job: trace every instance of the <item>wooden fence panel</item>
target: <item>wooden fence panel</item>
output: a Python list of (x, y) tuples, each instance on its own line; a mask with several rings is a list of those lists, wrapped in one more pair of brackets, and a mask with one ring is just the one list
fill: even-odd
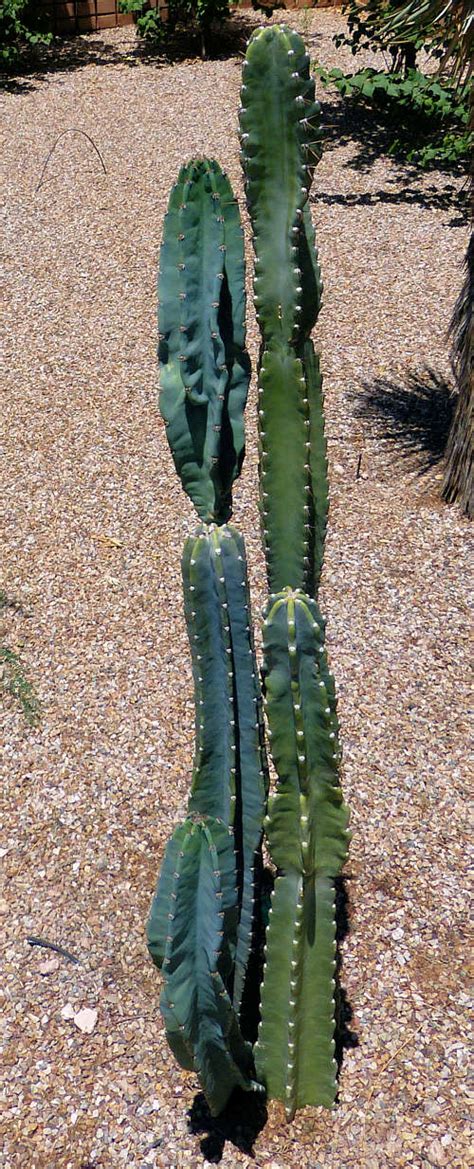
[[(132, 24), (135, 20), (132, 14), (118, 12), (118, 0), (37, 0), (47, 19), (51, 31), (59, 35), (71, 35)], [(293, 8), (340, 7), (341, 0), (291, 0), (284, 0), (284, 8)], [(159, 9), (163, 20), (166, 21), (168, 17), (168, 2), (164, 0), (149, 0), (150, 7)], [(251, 0), (239, 0), (235, 7), (251, 7)]]
[[(118, 0), (38, 0), (39, 6), (43, 11), (50, 28), (55, 34), (71, 35), (132, 24), (134, 20), (133, 14), (118, 12)], [(163, 20), (167, 19), (168, 6), (161, 0), (149, 0), (150, 7), (161, 9)]]

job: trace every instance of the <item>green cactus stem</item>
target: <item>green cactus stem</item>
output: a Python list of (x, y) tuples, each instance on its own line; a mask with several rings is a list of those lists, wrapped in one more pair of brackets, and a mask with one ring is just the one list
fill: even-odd
[(320, 373), (310, 338), (321, 305), (322, 283), (308, 198), (314, 167), (320, 156), (319, 108), (302, 39), (288, 28), (275, 26), (256, 32), (249, 42), (244, 69), (240, 117), (241, 145), (247, 200), (254, 236), (255, 261), (254, 296), (262, 339), (259, 423), (261, 451), (260, 500), (269, 586), (271, 592), (289, 586), (311, 593), (317, 590), (321, 573), (328, 500), (328, 490)]
[(278, 873), (273, 894), (266, 944), (266, 960), (261, 1005), (261, 1021), (255, 1054), (257, 1071), (271, 1096), (283, 1099), (289, 1117), (304, 1104), (331, 1106), (336, 1096), (336, 1067), (334, 1059), (334, 1003), (335, 937), (334, 882), (347, 856), (348, 816), (338, 781), (339, 755), (334, 684), (328, 668), (324, 645), (324, 626), (316, 603), (299, 591), (288, 589), (271, 598), (264, 626), (264, 670), (266, 705), (272, 756), (278, 776), (276, 791), (270, 799), (265, 827), (269, 851)]
[(310, 552), (313, 538), (310, 523), (310, 454), (309, 437), (310, 419), (305, 377), (302, 364), (291, 351), (269, 348), (263, 352), (259, 378), (260, 495), (260, 506), (269, 585), (271, 591), (278, 591), (286, 586), (304, 589), (310, 567)]
[(297, 339), (302, 308), (302, 295), (299, 239), (303, 223), (303, 209), (307, 200), (314, 165), (320, 156), (319, 104), (315, 101), (313, 80), (310, 75), (308, 59), (301, 36), (285, 27), (272, 26), (256, 31), (249, 43), (244, 64), (240, 116), (241, 157), (245, 175), (247, 200), (254, 236), (255, 260), (254, 296), (257, 314), (265, 345), (275, 340), (286, 346)]
[(172, 191), (165, 220), (158, 278), (159, 326), (160, 406), (177, 472), (202, 521), (223, 523), (231, 516), (231, 487), (241, 468), (244, 452), (243, 412), (246, 404), (251, 366), (245, 348), (245, 278), (243, 244), (240, 216), (230, 183), (215, 161), (203, 159), (184, 165)]
[[(238, 922), (233, 979), (233, 1002), (236, 1012), (240, 1011), (256, 911), (254, 882), (256, 861), (260, 851), (268, 782), (268, 774), (264, 749), (260, 689), (252, 639), (249, 595), (244, 541), (234, 528), (226, 526), (203, 525), (194, 536), (186, 539), (182, 563), (186, 619), (192, 658), (195, 693), (196, 729), (196, 749), (188, 813), (220, 819), (233, 829), (236, 853), (236, 876), (238, 907)], [(163, 962), (164, 931), (177, 845), (170, 842), (164, 860), (148, 924), (149, 951), (158, 966)]]
[(198, 1074), (212, 1113), (216, 1115), (224, 1108), (233, 1089), (237, 1086), (246, 1090), (259, 1089), (252, 1077), (253, 1068), (251, 1047), (242, 1038), (226, 985), (231, 967), (232, 957), (229, 943), (235, 938), (237, 919), (237, 891), (233, 834), (221, 821), (208, 817), (200, 819), (189, 817), (175, 835), (176, 843), (163, 963), (164, 984), (160, 1003), (169, 1043), (177, 1059), (183, 1067)]
[(263, 351), (259, 376), (260, 510), (269, 587), (275, 593), (285, 587), (298, 588), (310, 594), (317, 594), (322, 570), (329, 503), (327, 462), (322, 385), (319, 358), (310, 339), (301, 345), (301, 357), (294, 356), (292, 351), (281, 352), (279, 348), (270, 348)]

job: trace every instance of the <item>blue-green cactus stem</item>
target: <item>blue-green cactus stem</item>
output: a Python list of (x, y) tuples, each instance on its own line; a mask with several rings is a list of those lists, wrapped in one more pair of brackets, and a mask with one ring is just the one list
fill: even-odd
[(231, 485), (240, 472), (244, 453), (243, 417), (251, 368), (245, 348), (245, 276), (242, 230), (238, 208), (229, 182), (215, 161), (195, 160), (182, 168), (171, 194), (163, 232), (158, 283), (159, 318), (160, 409), (167, 428), (167, 436), (178, 473), (202, 520), (224, 522), (231, 514)]
[(236, 1010), (240, 1008), (251, 942), (255, 910), (254, 876), (255, 860), (261, 844), (262, 824), (268, 786), (268, 778), (261, 726), (261, 698), (253, 642), (244, 540), (232, 526), (202, 526), (195, 537), (187, 538), (182, 559), (186, 619), (193, 663), (196, 713), (196, 753), (189, 809), (204, 814), (219, 816), (234, 827), (239, 891), (239, 924), (233, 995)]
[(292, 1119), (296, 1110), (305, 1105), (332, 1107), (337, 1091), (334, 1052), (334, 983), (336, 938), (334, 882), (328, 878), (290, 872), (277, 877), (272, 897), (269, 926), (267, 932), (261, 1006), (262, 1020), (254, 1053), (257, 1072), (269, 1096), (283, 1101), (288, 1119)]
[(278, 776), (276, 791), (270, 799), (265, 825), (270, 857), (278, 869), (266, 942), (267, 946), (256, 1067), (271, 1095), (283, 1099), (289, 1116), (303, 1104), (331, 1105), (336, 1095), (334, 1052), (334, 1001), (335, 948), (334, 881), (347, 857), (348, 817), (338, 779), (340, 757), (334, 686), (324, 650), (324, 625), (316, 602), (298, 590), (287, 589), (271, 597), (264, 625), (264, 674), (266, 707), (272, 756)]
[(254, 235), (255, 261), (254, 297), (258, 319), (266, 345), (275, 339), (285, 346), (294, 341), (298, 334), (302, 302), (299, 238), (314, 165), (320, 155), (319, 107), (314, 95), (314, 82), (310, 75), (309, 62), (301, 36), (284, 26), (274, 26), (255, 31), (249, 43), (244, 64), (240, 117), (241, 155), (245, 175), (247, 201)]
[(190, 810), (220, 818), (230, 825), (234, 824), (236, 753), (234, 707), (234, 681), (224, 596), (212, 538), (215, 529), (203, 526), (195, 536), (186, 538), (182, 561), (182, 571), (186, 620), (192, 660), (195, 697), (195, 757), (189, 806)]
[(235, 932), (237, 913), (237, 893), (233, 836), (223, 822), (210, 818), (189, 818), (181, 831), (173, 876), (163, 967), (164, 984), (160, 1004), (171, 1049), (182, 1066), (197, 1073), (213, 1115), (221, 1113), (234, 1087), (250, 1090), (258, 1087), (252, 1078), (252, 1055), (250, 1046), (243, 1041), (225, 984), (228, 968), (228, 935)]
[(268, 772), (263, 744), (260, 688), (253, 644), (249, 593), (244, 541), (236, 531), (228, 528), (228, 535), (218, 530), (214, 537), (221, 551), (220, 563), (225, 583), (234, 685), (234, 703), (237, 755), (237, 792), (238, 806), (234, 823), (236, 840), (240, 847), (242, 877), (237, 951), (235, 961), (233, 1000), (235, 1010), (240, 1010), (254, 926), (255, 910), (255, 865), (262, 839), (262, 824), (268, 790)]
[(310, 557), (312, 541), (310, 498), (310, 420), (305, 378), (302, 363), (289, 351), (274, 347), (263, 352), (259, 377), (260, 496), (260, 504), (269, 589), (276, 592), (287, 586), (304, 589), (310, 569)]

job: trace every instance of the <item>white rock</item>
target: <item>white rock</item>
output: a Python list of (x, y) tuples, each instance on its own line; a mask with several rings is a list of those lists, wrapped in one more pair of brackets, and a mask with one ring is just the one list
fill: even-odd
[(96, 1026), (98, 1015), (98, 1010), (86, 1007), (82, 1009), (73, 1016), (73, 1020), (76, 1027), (82, 1032), (86, 1034), (91, 1034)]

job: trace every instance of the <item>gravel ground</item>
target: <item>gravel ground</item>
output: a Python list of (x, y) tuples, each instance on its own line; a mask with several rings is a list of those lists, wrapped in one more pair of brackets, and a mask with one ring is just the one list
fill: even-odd
[[(440, 476), (432, 405), (445, 409), (444, 383), (449, 376), (445, 331), (458, 289), (467, 230), (455, 198), (461, 182), (436, 173), (422, 177), (380, 155), (377, 135), (340, 120), (337, 104), (324, 99), (329, 145), (315, 176), (313, 203), (325, 283), (325, 305), (318, 327), (325, 377), (331, 480), (331, 516), (322, 601), (339, 698), (344, 754), (343, 788), (353, 816), (349, 870), (350, 930), (343, 944), (343, 979), (358, 1043), (345, 1052), (336, 1111), (304, 1109), (288, 1127), (275, 1103), (259, 1133), (245, 1102), (238, 1128), (211, 1127), (195, 1100), (197, 1081), (179, 1069), (166, 1048), (158, 1009), (159, 977), (145, 955), (144, 924), (166, 838), (184, 812), (193, 752), (192, 688), (181, 601), (180, 556), (183, 538), (195, 521), (174, 473), (156, 403), (155, 276), (163, 212), (181, 161), (202, 151), (220, 159), (242, 197), (236, 130), (241, 58), (147, 64), (135, 56), (134, 30), (125, 29), (81, 39), (76, 65), (22, 80), (3, 97), (6, 130), (3, 160), (6, 269), (3, 481), (0, 497), (3, 531), (4, 642), (19, 654), (42, 703), (42, 724), (29, 728), (12, 697), (2, 702), (4, 795), (2, 918), (6, 1102), (0, 1163), (4, 1169), (90, 1169), (199, 1166), (222, 1155), (222, 1164), (270, 1169), (423, 1169), (468, 1167), (465, 813), (468, 687), (468, 522), (439, 501)], [(248, 411), (248, 456), (235, 496), (235, 522), (246, 535), (255, 614), (263, 602), (264, 581), (256, 508), (256, 447), (253, 398)], [(342, 17), (325, 10), (297, 18), (317, 60), (342, 63), (330, 40)], [(38, 191), (44, 160), (60, 132), (76, 127), (93, 137), (107, 170), (86, 138), (72, 133), (60, 138)], [(80, 959), (80, 963), (25, 941), (31, 934), (58, 944)], [(401, 410), (403, 432), (421, 453), (393, 440)], [(255, 361), (258, 334), (251, 318), (248, 343)], [(418, 467), (432, 450), (433, 466), (421, 476)], [(407, 402), (418, 401), (418, 412), (406, 420)]]

